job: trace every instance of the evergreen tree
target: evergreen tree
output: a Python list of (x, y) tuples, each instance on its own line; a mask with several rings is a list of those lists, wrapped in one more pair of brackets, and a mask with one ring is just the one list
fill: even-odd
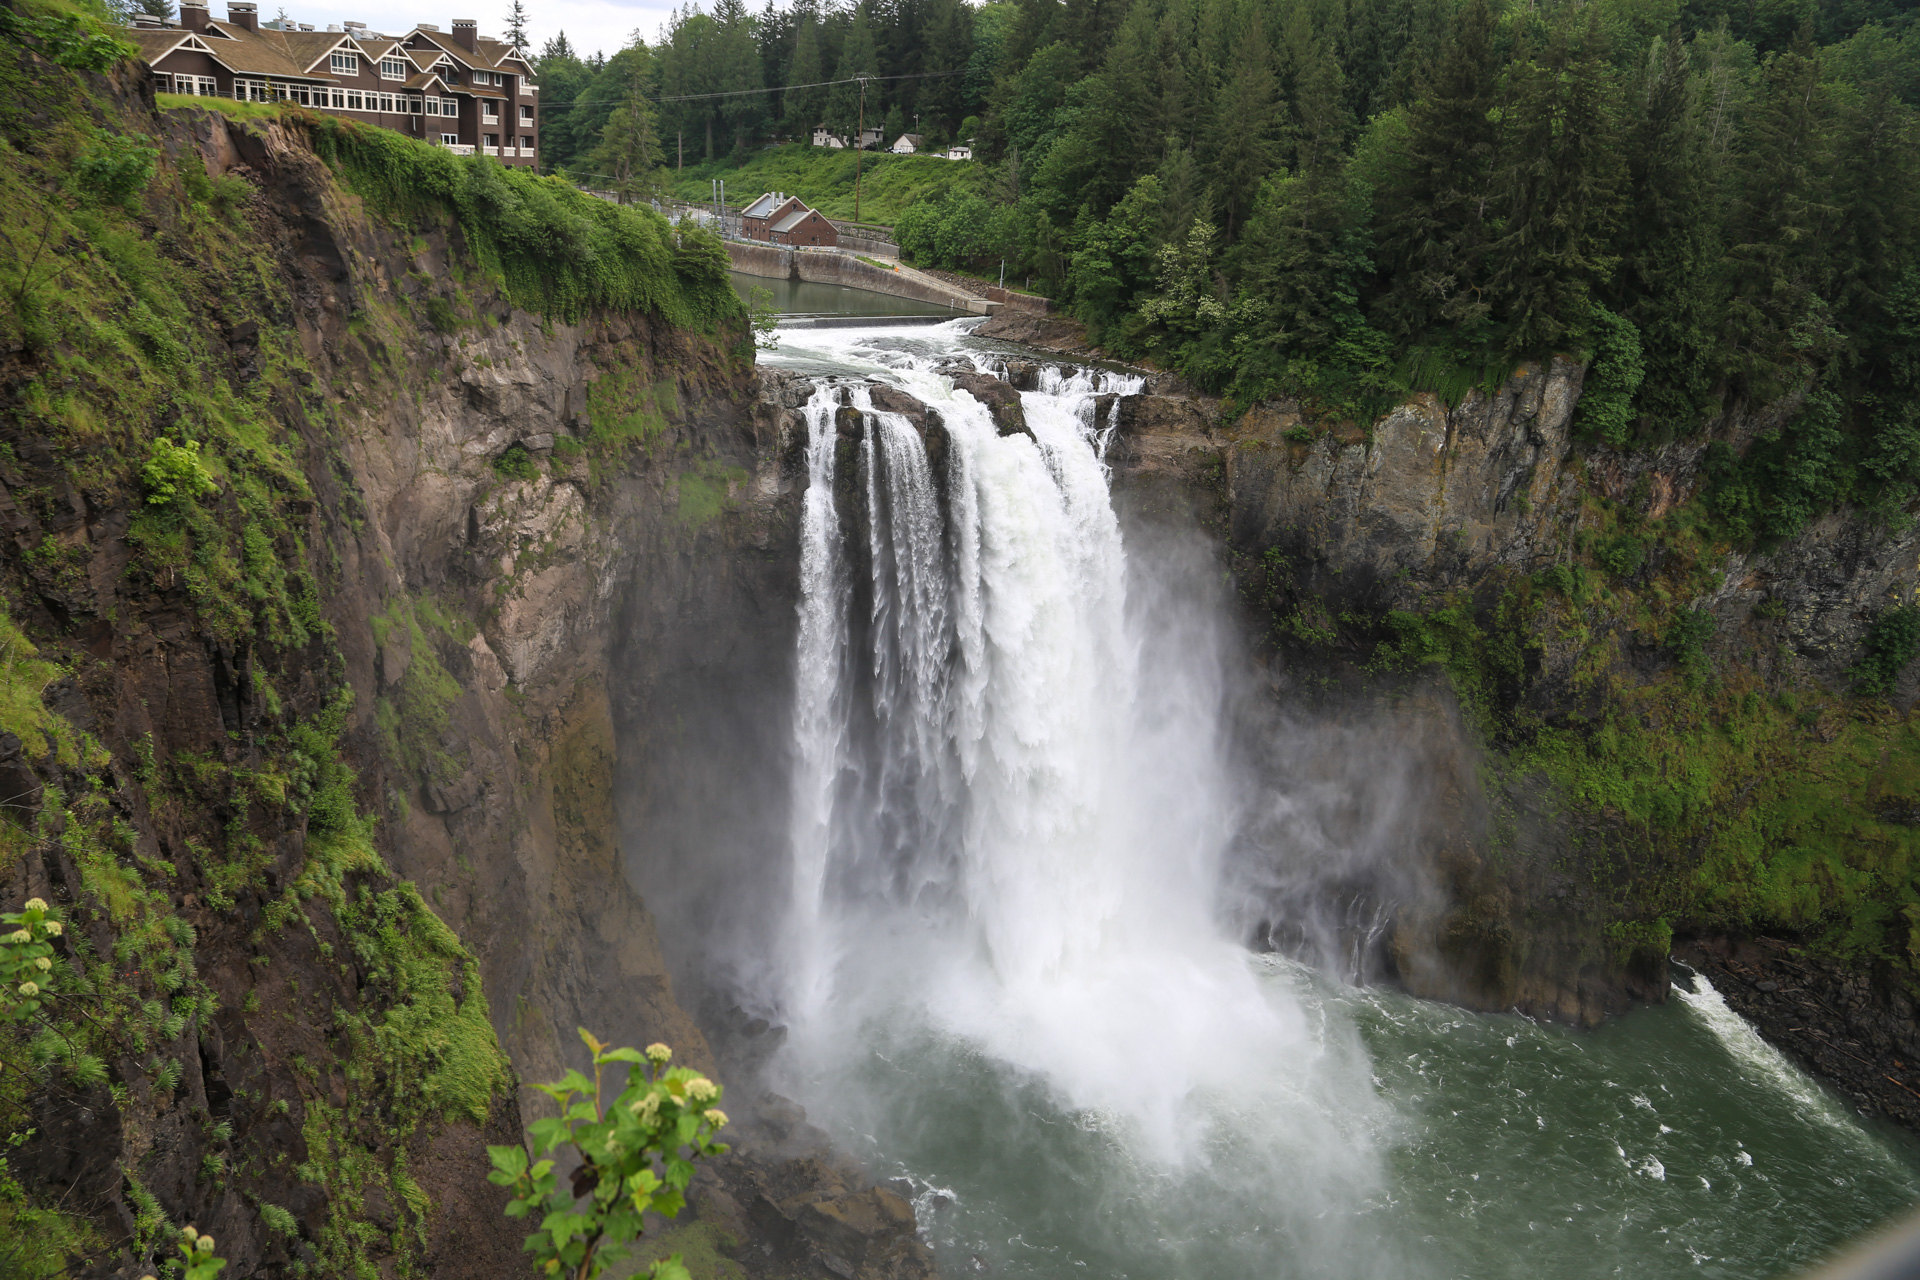
[[(863, 5), (854, 10), (832, 78), (836, 81), (849, 82), (864, 76), (877, 76), (880, 70), (867, 8)], [(862, 113), (862, 87), (856, 83), (837, 83), (830, 90), (827, 105), (827, 115), (830, 125), (836, 132), (845, 133), (858, 145), (860, 139), (854, 138)], [(867, 126), (877, 126), (881, 117), (881, 101), (870, 85), (865, 114)]]
[(788, 65), (784, 83), (790, 86), (783, 96), (783, 123), (788, 132), (803, 139), (809, 137), (813, 128), (823, 122), (828, 90), (817, 86), (826, 80), (821, 54), (819, 23), (811, 12), (803, 13), (796, 30), (793, 58)]
[(1573, 19), (1564, 20), (1539, 58), (1516, 58), (1501, 113), (1506, 126), (1494, 185), (1501, 215), (1500, 235), (1493, 241), (1486, 293), (1507, 330), (1507, 349), (1517, 355), (1540, 355), (1585, 332), (1595, 289), (1607, 280), (1615, 264), (1609, 250), (1621, 187), (1622, 160), (1618, 136), (1618, 93), (1605, 41), (1595, 14), (1589, 9), (1579, 32), (1572, 31)]
[(659, 174), (661, 156), (652, 108), (637, 91), (613, 111), (602, 131), (599, 144), (587, 159), (609, 190), (616, 194), (622, 204), (655, 196), (660, 188)]
[(1235, 49), (1210, 140), (1212, 156), (1210, 170), (1218, 195), (1218, 203), (1226, 236), (1232, 239), (1258, 195), (1261, 183), (1275, 165), (1281, 111), (1271, 49), (1257, 10)]
[(1698, 105), (1688, 48), (1677, 32), (1653, 46), (1639, 108), (1624, 148), (1628, 165), (1628, 210), (1622, 226), (1619, 276), (1607, 295), (1612, 309), (1636, 325), (1642, 340), (1644, 374), (1639, 393), (1640, 408), (1666, 429), (1682, 428), (1697, 420), (1708, 404), (1713, 378), (1714, 327), (1721, 307), (1715, 295), (1719, 216), (1715, 206), (1704, 118)]
[(1401, 338), (1420, 338), (1447, 324), (1468, 345), (1482, 341), (1489, 313), (1483, 294), (1487, 250), (1495, 232), (1489, 212), (1498, 140), (1492, 113), (1496, 83), (1492, 16), (1486, 0), (1469, 0), (1421, 77), (1418, 98), (1410, 113), (1406, 146), (1378, 199), (1378, 259), (1388, 285), (1374, 307), (1381, 327)]
[(512, 0), (505, 22), (505, 37), (507, 42), (524, 52), (530, 50), (530, 39), (527, 27), (527, 14), (522, 0)]

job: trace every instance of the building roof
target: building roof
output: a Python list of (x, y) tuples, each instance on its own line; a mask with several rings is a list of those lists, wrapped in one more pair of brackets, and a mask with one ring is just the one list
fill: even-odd
[[(375, 62), (398, 53), (405, 55), (419, 72), (430, 74), (436, 66), (444, 63), (473, 70), (501, 72), (532, 80), (532, 68), (518, 48), (496, 40), (476, 38), (476, 50), (469, 50), (452, 36), (418, 27), (400, 37), (353, 31), (313, 32), (264, 27), (250, 32), (234, 23), (209, 20), (204, 34), (180, 28), (137, 28), (127, 33), (149, 64), (183, 47), (209, 54), (233, 72), (332, 83), (335, 79), (324, 70), (329, 54), (343, 49)], [(432, 47), (416, 48), (407, 44), (417, 34)], [(419, 87), (412, 76), (405, 83), (408, 88)]]
[(785, 198), (780, 193), (766, 192), (743, 211), (743, 217), (754, 218), (764, 218), (771, 214)]
[(770, 228), (772, 232), (783, 233), (793, 230), (809, 217), (814, 215), (815, 211), (803, 205)]

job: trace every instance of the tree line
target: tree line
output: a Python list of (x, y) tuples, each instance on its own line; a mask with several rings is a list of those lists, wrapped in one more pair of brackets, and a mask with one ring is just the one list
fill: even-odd
[[(644, 104), (659, 164), (695, 163), (722, 158), (776, 137), (805, 141), (819, 124), (849, 138), (862, 120), (890, 137), (916, 130), (936, 143), (967, 135), (969, 120), (985, 110), (994, 80), (993, 35), (1008, 17), (1008, 5), (972, 6), (964, 0), (874, 0), (849, 8), (825, 8), (816, 0), (751, 14), (742, 0), (717, 0), (710, 12), (693, 5), (676, 11), (655, 43), (636, 36), (612, 57), (578, 55), (563, 31), (545, 44), (536, 62), (543, 101), (543, 145), (548, 165), (590, 171), (615, 111)], [(631, 118), (621, 137), (628, 138), (640, 123)], [(855, 78), (872, 77), (861, 95)]]

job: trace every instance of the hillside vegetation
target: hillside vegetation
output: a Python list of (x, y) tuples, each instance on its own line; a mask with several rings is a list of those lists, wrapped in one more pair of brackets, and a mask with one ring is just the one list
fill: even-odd
[[(680, 199), (697, 202), (710, 199), (711, 179), (724, 179), (730, 204), (744, 204), (764, 192), (778, 191), (795, 196), (834, 219), (854, 219), (856, 211), (855, 186), (856, 159), (852, 152), (791, 144), (742, 153), (727, 159), (690, 166), (674, 175), (671, 190)], [(915, 203), (976, 195), (989, 187), (990, 175), (980, 166), (933, 157), (868, 153), (861, 160), (859, 220), (889, 226)]]

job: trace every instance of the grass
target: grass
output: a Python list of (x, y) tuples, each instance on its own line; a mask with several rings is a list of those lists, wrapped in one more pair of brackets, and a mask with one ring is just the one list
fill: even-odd
[[(789, 144), (751, 152), (740, 158), (690, 166), (671, 178), (673, 193), (681, 199), (697, 203), (710, 198), (710, 181), (718, 177), (727, 181), (730, 199), (745, 201), (774, 190), (794, 195), (831, 218), (852, 220), (856, 217), (855, 183), (856, 155), (850, 151)], [(970, 162), (956, 162), (932, 157), (866, 153), (860, 161), (859, 220), (889, 226), (906, 207), (918, 201), (960, 191), (984, 192), (990, 177), (987, 168)]]
[(242, 101), (228, 98), (167, 93), (155, 93), (156, 105), (163, 110), (199, 109), (213, 111), (234, 119), (247, 120), (277, 119), (301, 109), (295, 104)]

